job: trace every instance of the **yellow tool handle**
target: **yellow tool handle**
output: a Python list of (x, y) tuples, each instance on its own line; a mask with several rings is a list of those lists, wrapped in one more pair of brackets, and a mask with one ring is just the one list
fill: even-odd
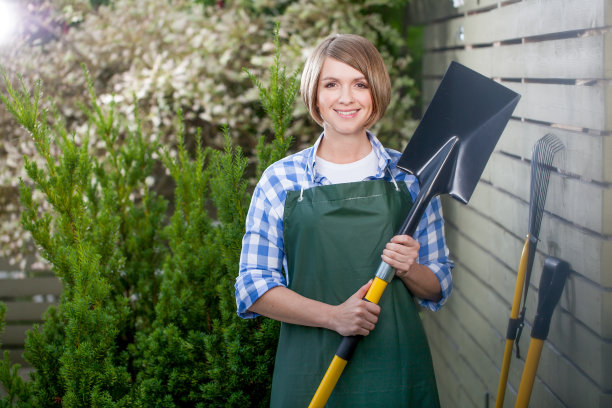
[(375, 304), (379, 304), (378, 303), (383, 293), (386, 288), (388, 283), (382, 279), (375, 277), (369, 289), (364, 298), (370, 302)]
[(515, 289), (510, 317), (514, 319), (518, 318), (521, 298), (523, 291), (527, 267), (529, 256), (529, 247), (530, 235), (527, 235), (524, 244), (521, 256)]
[(544, 343), (544, 340), (531, 337), (531, 339), (527, 357), (522, 376), (516, 401), (515, 408), (527, 408), (528, 406), (537, 370), (540, 357)]
[(503, 405), (508, 377), (511, 358), (514, 341), (507, 339), (505, 346), (504, 355), (498, 388), (496, 403), (496, 408), (500, 408), (504, 406)]
[[(361, 337), (362, 336), (345, 336), (335, 354), (335, 355), (309, 405), (309, 408), (323, 408), (331, 394), (339, 378), (352, 355)], [(388, 283), (385, 280), (375, 277), (364, 299), (377, 305)]]
[[(529, 255), (529, 246), (530, 236), (527, 234), (523, 248), (519, 265), (510, 317), (509, 327), (512, 324), (512, 320), (516, 320), (518, 318), (520, 305), (525, 279)], [(514, 338), (510, 339), (507, 337), (504, 352), (504, 356), (499, 381), (495, 408), (502, 408), (503, 406), (511, 358), (513, 345), (514, 345)]]
[(347, 364), (347, 361), (335, 355), (312, 399), (308, 407), (309, 408), (323, 408), (330, 396), (339, 378)]

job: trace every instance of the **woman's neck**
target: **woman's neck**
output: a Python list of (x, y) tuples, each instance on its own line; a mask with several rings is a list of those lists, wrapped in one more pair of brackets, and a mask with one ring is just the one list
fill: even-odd
[(359, 160), (367, 156), (372, 150), (372, 146), (366, 133), (364, 132), (363, 137), (357, 137), (353, 136), (345, 137), (341, 135), (328, 136), (325, 133), (320, 143), (316, 155), (332, 163), (342, 164), (351, 163)]

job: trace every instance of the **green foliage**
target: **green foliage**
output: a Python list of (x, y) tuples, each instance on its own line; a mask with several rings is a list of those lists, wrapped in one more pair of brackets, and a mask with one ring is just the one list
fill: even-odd
[[(226, 147), (223, 154), (218, 153), (215, 174), (211, 182), (214, 202), (219, 210), (219, 218), (220, 224), (216, 231), (216, 246), (221, 250), (218, 274), (219, 278), (216, 290), (218, 298), (220, 315), (213, 323), (213, 335), (208, 337), (206, 345), (206, 355), (209, 361), (209, 382), (202, 385), (203, 407), (241, 407), (245, 406), (260, 407), (268, 406), (272, 372), (279, 327), (277, 322), (266, 319), (255, 321), (244, 321), (235, 314), (234, 279), (238, 265), (245, 218), (249, 203), (244, 175), (247, 162), (239, 147), (232, 146), (227, 129), (225, 129)], [(273, 147), (267, 147), (272, 154), (282, 154)]]
[[(29, 181), (21, 180), (22, 226), (29, 231), (64, 286), (59, 306), (46, 311), (43, 325), (28, 332), (25, 357), (35, 370), (28, 384), (14, 381), (16, 371), (9, 373), (6, 359), (0, 379), (17, 403), (49, 408), (60, 404), (67, 407), (176, 406), (267, 406), (279, 324), (270, 320), (244, 321), (236, 315), (233, 283), (237, 270), (246, 215), (250, 200), (246, 155), (233, 143), (228, 126), (222, 129), (225, 146), (223, 152), (204, 147), (200, 132), (194, 138), (192, 153), (187, 149), (182, 116), (179, 112), (176, 150), (144, 140), (139, 121), (133, 123), (127, 137), (123, 136), (122, 119), (111, 104), (107, 110), (101, 106), (89, 79), (90, 107), (82, 107), (89, 119), (89, 131), (83, 139), (67, 131), (58, 115), (51, 126), (46, 109), (40, 107), (40, 83), (30, 92), (22, 79), (16, 89), (4, 75), (8, 96), (0, 95), (1, 101), (33, 138), (38, 156), (24, 159)], [(267, 112), (273, 118), (275, 137), (269, 144), (262, 135), (257, 160), (262, 165), (286, 155), (292, 139), (284, 133), (291, 120), (297, 88), (297, 74), (288, 77), (280, 61), (278, 27), (275, 33), (276, 57), (270, 71), (272, 80), (266, 88), (252, 73), (247, 73), (258, 88)], [(165, 228), (165, 201), (151, 191), (148, 180), (152, 178), (157, 154), (175, 184), (173, 212)], [(103, 141), (104, 155), (93, 156), (90, 136)], [(208, 214), (213, 208), (215, 220)]]
[[(59, 120), (53, 128), (48, 123), (46, 110), (40, 108), (40, 86), (31, 94), (22, 80), (18, 88), (14, 88), (4, 75), (8, 96), (0, 96), (1, 101), (33, 138), (41, 163), (25, 157), (25, 166), (32, 185), (21, 180), (22, 225), (32, 236), (64, 286), (59, 308), (48, 311), (42, 330), (36, 328), (28, 333), (25, 356), (37, 371), (33, 376), (32, 395), (36, 406), (54, 406), (59, 401), (66, 407), (129, 405), (131, 380), (127, 350), (137, 330), (151, 325), (159, 280), (155, 273), (164, 245), (158, 229), (165, 211), (165, 202), (147, 189), (146, 180), (150, 176), (156, 145), (144, 141), (138, 127), (124, 143), (119, 143), (117, 124), (112, 106), (109, 112), (103, 113), (90, 84), (92, 108), (87, 110), (91, 129), (106, 145), (105, 161), (99, 160), (90, 154), (87, 135), (82, 142), (75, 134), (69, 135)], [(43, 213), (34, 191), (41, 193), (51, 209)]]
[(269, 165), (284, 157), (292, 142), (292, 138), (284, 136), (291, 122), (295, 96), (299, 89), (298, 70), (297, 68), (292, 75), (287, 76), (286, 67), (280, 65), (280, 46), (279, 31), (280, 23), (277, 23), (274, 35), (275, 52), (274, 61), (269, 70), (269, 87), (265, 88), (257, 77), (247, 69), (243, 69), (259, 91), (259, 98), (266, 112), (273, 122), (274, 138), (271, 145), (267, 143), (264, 135), (260, 136), (257, 148), (258, 156), (258, 174), (262, 173)]
[(195, 138), (195, 159), (190, 158), (185, 146), (182, 130), (182, 120), (180, 120), (177, 154), (174, 158), (167, 148), (163, 155), (163, 161), (175, 182), (175, 210), (166, 231), (170, 251), (163, 264), (163, 282), (159, 299), (156, 306), (156, 317), (151, 334), (140, 333), (136, 340), (136, 355), (137, 383), (136, 400), (137, 406), (193, 406), (197, 400), (198, 387), (207, 380), (204, 339), (210, 332), (216, 308), (216, 297), (213, 289), (215, 284), (214, 265), (218, 249), (212, 244), (213, 230), (212, 221), (207, 213), (209, 180), (211, 169), (207, 164), (207, 157), (211, 153), (202, 148), (200, 133)]
[[(269, 393), (279, 326), (277, 322), (266, 319), (245, 322), (236, 315), (233, 283), (239, 259), (245, 219), (250, 200), (246, 176), (247, 160), (240, 147), (233, 145), (228, 126), (221, 129), (226, 143), (223, 151), (202, 150), (199, 132), (196, 136), (195, 159), (189, 159), (184, 147), (183, 133), (179, 131), (178, 154), (173, 159), (168, 151), (162, 157), (176, 184), (175, 195), (176, 210), (167, 229), (171, 253), (164, 265), (164, 279), (153, 334), (142, 340), (143, 358), (138, 362), (142, 368), (139, 374), (138, 405), (143, 406), (168, 406), (235, 407), (263, 407), (269, 405)], [(267, 165), (271, 159), (284, 157), (292, 140), (284, 133), (291, 119), (297, 88), (296, 74), (288, 78), (280, 62), (278, 28), (275, 33), (276, 55), (274, 65), (270, 67), (270, 83), (267, 88), (253, 75), (248, 73), (259, 90), (262, 103), (275, 123), (275, 137), (271, 143), (266, 143), (264, 136), (260, 137), (261, 149), (258, 153), (258, 166)], [(212, 225), (206, 210), (207, 200), (211, 200), (216, 210), (216, 226)]]
[[(224, 132), (226, 142), (224, 154), (218, 153), (214, 175), (211, 182), (213, 199), (218, 212), (220, 225), (217, 231), (217, 247), (222, 249), (220, 274), (217, 289), (221, 316), (214, 322), (213, 335), (209, 337), (207, 344), (207, 356), (210, 362), (210, 381), (202, 386), (202, 390), (206, 407), (264, 407), (269, 406), (269, 394), (279, 328), (279, 322), (264, 318), (248, 321), (238, 318), (235, 312), (234, 279), (223, 279), (223, 276), (234, 276), (238, 265), (245, 220), (250, 199), (246, 191), (247, 185), (244, 179), (247, 161), (239, 147), (233, 148), (227, 127)], [(270, 79), (267, 88), (251, 73), (247, 73), (259, 91), (260, 99), (274, 126), (274, 138), (271, 143), (266, 143), (264, 135), (260, 137), (257, 152), (259, 174), (270, 164), (286, 155), (293, 138), (284, 134), (291, 120), (298, 86), (297, 71), (291, 76), (286, 76), (286, 68), (280, 62), (279, 24), (275, 30), (275, 61), (270, 67)]]

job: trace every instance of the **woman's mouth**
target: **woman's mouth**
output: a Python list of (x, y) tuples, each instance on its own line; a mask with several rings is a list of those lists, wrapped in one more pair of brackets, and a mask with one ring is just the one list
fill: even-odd
[(342, 117), (346, 118), (350, 118), (355, 116), (359, 110), (357, 109), (353, 110), (343, 110), (345, 111), (340, 110), (336, 110), (337, 113)]

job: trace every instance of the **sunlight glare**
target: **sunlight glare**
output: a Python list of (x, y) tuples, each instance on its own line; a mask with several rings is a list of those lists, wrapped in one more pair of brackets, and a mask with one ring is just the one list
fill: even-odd
[(15, 30), (17, 26), (17, 20), (18, 16), (14, 7), (13, 2), (9, 2), (2, 0), (0, 0), (0, 44), (5, 43), (10, 38), (12, 34)]

